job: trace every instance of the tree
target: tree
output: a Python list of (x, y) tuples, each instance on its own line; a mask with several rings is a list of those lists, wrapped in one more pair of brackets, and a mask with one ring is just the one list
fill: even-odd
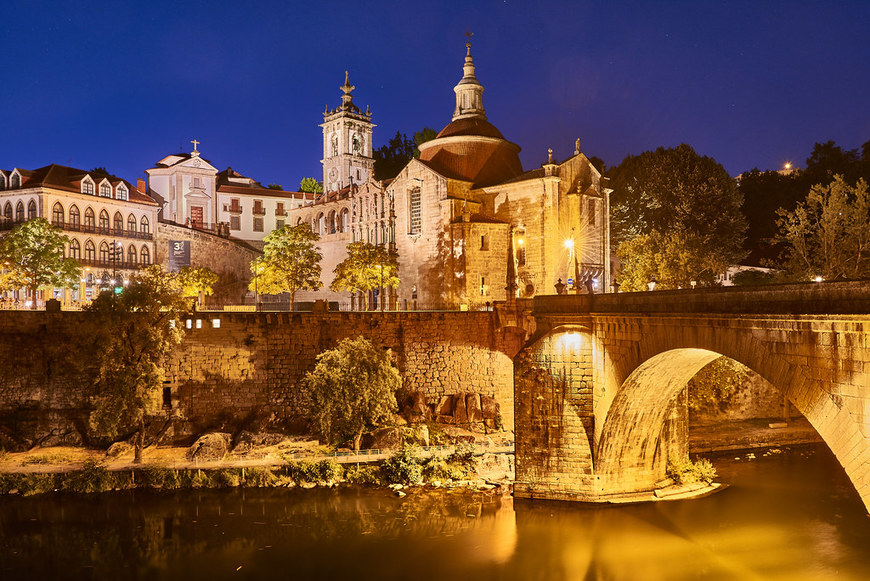
[(88, 338), (81, 347), (82, 358), (96, 365), (97, 371), (94, 378), (95, 408), (90, 419), (92, 429), (108, 437), (116, 437), (122, 430), (135, 426), (136, 430), (134, 463), (141, 462), (147, 412), (152, 408), (163, 384), (163, 365), (182, 338), (181, 325), (173, 323), (187, 310), (178, 277), (165, 271), (159, 265), (153, 265), (134, 276), (121, 295), (103, 291), (85, 310), (89, 316), (86, 320), (87, 332), (82, 335)]
[(705, 366), (693, 377), (688, 381), (688, 407), (693, 411), (708, 411), (719, 412), (725, 409), (729, 401), (734, 395), (749, 378), (750, 370), (740, 363), (727, 357), (719, 357)]
[(409, 139), (405, 134), (397, 131), (396, 135), (385, 145), (375, 150), (373, 154), (375, 178), (381, 180), (394, 178), (414, 157), (416, 146), (413, 140)]
[(263, 239), (265, 244), (263, 257), (251, 262), (252, 278), (248, 288), (260, 294), (278, 294), (286, 292), (290, 294), (291, 306), (295, 307), (295, 295), (298, 290), (318, 290), (322, 285), (320, 278), (321, 271), (320, 262), (322, 255), (314, 245), (319, 239), (318, 235), (312, 232), (309, 224), (301, 224), (294, 226), (287, 226), (273, 231)]
[(79, 281), (81, 271), (79, 263), (73, 259), (64, 257), (64, 249), (69, 239), (42, 217), (28, 221), (16, 227), (0, 241), (0, 258), (5, 270), (2, 283), (8, 288), (28, 288), (33, 298), (33, 308), (36, 309), (36, 289), (70, 288)]
[(784, 243), (785, 249), (781, 258), (781, 266), (790, 279), (808, 281), (820, 276), (827, 280), (863, 278), (870, 277), (870, 197), (866, 181), (859, 179), (854, 187), (845, 182), (842, 176), (836, 175), (829, 184), (813, 186), (804, 201), (791, 211), (780, 210), (778, 241)]
[(323, 187), (322, 182), (312, 177), (306, 177), (301, 180), (299, 188), (299, 191), (308, 193), (323, 194)]
[[(650, 237), (634, 243), (635, 248), (648, 250), (649, 260), (626, 261), (619, 279), (623, 288), (636, 287), (634, 283), (625, 286), (624, 280), (636, 281), (645, 274), (630, 271), (637, 265), (646, 263), (650, 276), (655, 275), (662, 288), (674, 288), (692, 280), (702, 284), (712, 284), (716, 273), (710, 270), (721, 266), (738, 263), (744, 254), (741, 248), (747, 224), (740, 210), (742, 201), (733, 181), (721, 165), (711, 158), (697, 154), (690, 146), (683, 144), (675, 148), (663, 148), (629, 157), (611, 171), (613, 194), (611, 198), (613, 209), (611, 222), (614, 242), (620, 246), (640, 236)], [(629, 246), (616, 253), (629, 258)]]
[(283, 191), (283, 186), (279, 184), (272, 183), (268, 185), (268, 189), (280, 191)]
[(196, 298), (195, 304), (199, 307), (202, 307), (202, 296), (212, 296), (214, 285), (219, 281), (219, 276), (213, 271), (207, 267), (182, 267), (178, 273), (178, 280), (182, 290), (182, 295), (186, 298)]
[(432, 140), (437, 137), (437, 132), (433, 129), (427, 126), (414, 133), (414, 142), (416, 147), (414, 153), (414, 158), (419, 158), (420, 154), (419, 147), (424, 143)]
[(302, 400), (306, 415), (311, 419), (319, 433), (330, 443), (339, 442), (353, 437), (353, 448), (358, 451), (363, 431), (385, 421), (397, 408), (395, 393), (401, 386), (401, 379), (387, 352), (377, 348), (364, 337), (352, 338), (343, 339), (335, 349), (326, 351), (318, 355), (314, 370), (306, 374), (302, 382)]
[[(334, 292), (348, 291), (352, 294), (363, 292), (365, 298), (368, 291), (376, 289), (395, 288), (399, 285), (398, 270), (398, 256), (396, 252), (381, 245), (362, 242), (354, 242), (347, 245), (348, 256), (334, 268), (334, 279), (330, 287)], [(382, 297), (380, 301), (381, 311), (384, 306), (384, 301)], [(366, 297), (366, 303), (364, 308), (368, 308)]]

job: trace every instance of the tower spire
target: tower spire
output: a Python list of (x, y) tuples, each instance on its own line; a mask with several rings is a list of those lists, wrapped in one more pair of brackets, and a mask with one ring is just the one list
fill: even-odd
[(349, 84), (349, 73), (346, 69), (345, 74), (345, 78), (344, 85), (340, 87), (343, 93), (342, 98), (341, 96), (342, 102), (341, 109), (344, 110), (353, 109), (355, 108), (352, 101), (352, 97), (351, 93), (355, 88), (355, 86)]
[(475, 76), (475, 67), (471, 53), (471, 32), (466, 32), (466, 54), (463, 67), (463, 77), (454, 88), (456, 96), (456, 105), (452, 120), (470, 117), (479, 117), (486, 120), (485, 110), (482, 103), (482, 93), (484, 89)]

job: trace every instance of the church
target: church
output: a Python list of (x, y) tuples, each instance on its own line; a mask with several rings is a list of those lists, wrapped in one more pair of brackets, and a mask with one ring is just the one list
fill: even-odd
[(420, 158), (411, 160), (393, 180), (378, 181), (373, 178), (372, 115), (368, 107), (363, 113), (353, 102), (352, 89), (346, 74), (339, 107), (323, 112), (323, 181), (326, 192), (312, 203), (289, 210), (287, 224), (308, 223), (320, 237), (323, 290), (297, 293), (297, 300), (327, 299), (347, 304), (352, 298), (329, 291), (334, 267), (346, 257), (346, 245), (354, 240), (387, 245), (398, 252), (400, 286), (393, 291), (373, 294), (374, 304), (388, 309), (481, 308), (490, 302), (557, 292), (605, 292), (610, 285), (609, 216), (609, 192), (605, 180), (581, 151), (578, 138), (572, 157), (557, 163), (551, 155), (543, 166), (524, 172), (519, 157), (520, 147), (507, 139), (487, 118), (483, 102), (484, 87), (477, 78), (470, 46), (467, 42), (462, 77), (454, 88), (455, 104), (450, 122), (430, 141), (420, 145)]

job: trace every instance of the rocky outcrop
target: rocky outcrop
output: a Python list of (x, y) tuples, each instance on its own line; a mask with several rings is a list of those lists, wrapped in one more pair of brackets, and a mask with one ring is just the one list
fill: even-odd
[(189, 460), (212, 461), (218, 461), (223, 459), (229, 451), (231, 439), (231, 435), (227, 433), (209, 433), (200, 437), (187, 451), (185, 457)]

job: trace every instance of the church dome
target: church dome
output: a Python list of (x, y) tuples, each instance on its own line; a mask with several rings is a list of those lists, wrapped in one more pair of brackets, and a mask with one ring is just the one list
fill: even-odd
[(476, 187), (488, 186), (508, 180), (521, 174), (522, 168), (519, 156), (520, 147), (506, 140), (499, 130), (487, 121), (482, 102), (483, 87), (475, 77), (475, 69), (470, 52), (471, 44), (467, 43), (463, 77), (454, 89), (456, 96), (456, 105), (451, 123), (439, 132), (436, 138), (419, 146), (420, 160), (446, 176), (473, 182)]

